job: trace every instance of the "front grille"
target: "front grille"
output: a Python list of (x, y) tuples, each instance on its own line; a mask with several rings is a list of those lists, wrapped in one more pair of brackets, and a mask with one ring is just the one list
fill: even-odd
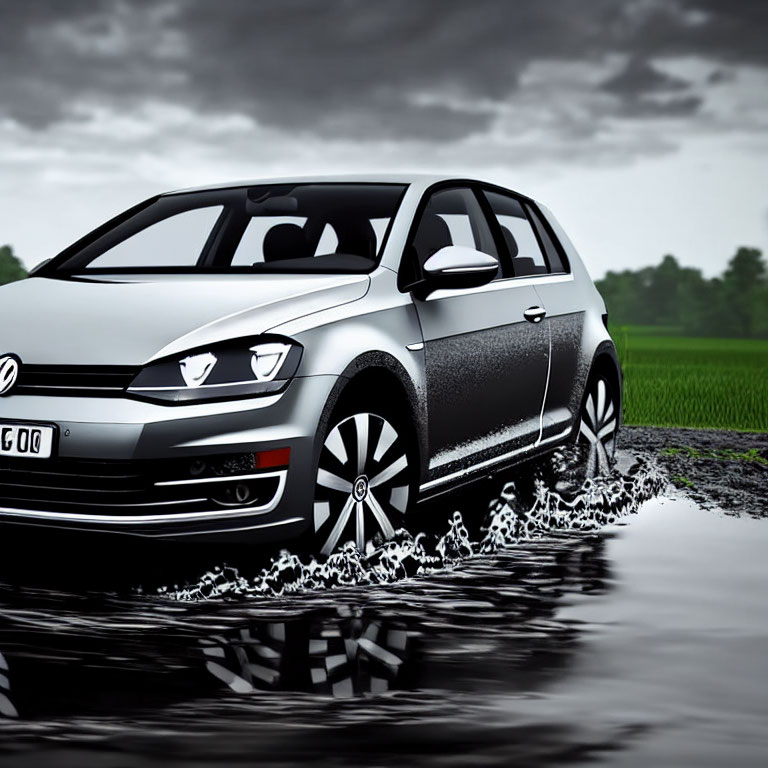
[(15, 392), (19, 394), (36, 395), (120, 397), (141, 369), (135, 367), (119, 366), (90, 366), (68, 365), (53, 366), (43, 365), (25, 365), (21, 366)]
[(102, 515), (172, 514), (222, 508), (210, 499), (220, 497), (226, 489), (247, 476), (252, 492), (243, 507), (259, 506), (270, 501), (277, 491), (279, 482), (277, 477), (253, 478), (252, 456), (250, 467), (230, 461), (210, 463), (176, 460), (154, 461), (102, 461), (56, 458), (48, 460), (5, 458), (0, 459), (0, 507), (55, 512)]

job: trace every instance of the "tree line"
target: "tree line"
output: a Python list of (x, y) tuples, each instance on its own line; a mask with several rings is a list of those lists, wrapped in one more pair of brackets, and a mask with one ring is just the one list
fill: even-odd
[[(665, 326), (683, 335), (768, 338), (768, 268), (760, 250), (742, 246), (731, 259), (722, 275), (711, 279), (706, 279), (698, 269), (681, 266), (673, 255), (665, 255), (659, 265), (618, 272), (610, 271), (596, 283), (607, 305), (610, 322), (614, 327), (624, 325)], [(0, 246), (0, 285), (22, 279), (28, 274), (10, 246)]]
[(673, 255), (665, 255), (659, 265), (620, 272), (609, 271), (596, 285), (605, 300), (611, 326), (630, 325), (664, 326), (681, 335), (727, 337), (768, 338), (768, 268), (760, 250), (742, 246), (731, 259), (722, 275), (711, 279), (705, 278), (699, 269), (681, 266)]
[(10, 245), (4, 245), (0, 247), (0, 284), (12, 282), (25, 278), (27, 276), (27, 272), (23, 265), (14, 254)]

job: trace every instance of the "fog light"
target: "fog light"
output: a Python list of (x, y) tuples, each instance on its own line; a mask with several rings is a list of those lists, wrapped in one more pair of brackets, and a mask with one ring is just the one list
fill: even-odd
[(211, 497), (215, 502), (224, 506), (240, 506), (248, 503), (254, 498), (254, 494), (250, 485), (245, 482), (231, 482), (233, 483), (220, 484), (225, 487), (215, 489), (216, 493)]

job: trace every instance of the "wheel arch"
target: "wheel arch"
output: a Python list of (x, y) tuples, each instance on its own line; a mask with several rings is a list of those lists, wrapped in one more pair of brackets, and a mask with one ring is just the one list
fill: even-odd
[(357, 356), (342, 372), (327, 399), (320, 421), (315, 439), (314, 458), (316, 464), (322, 447), (323, 437), (328, 430), (329, 422), (339, 406), (350, 398), (358, 397), (367, 400), (380, 398), (387, 403), (387, 407), (402, 415), (404, 423), (411, 430), (418, 456), (418, 465), (420, 482), (425, 478), (427, 453), (424, 393), (419, 391), (404, 367), (394, 356), (385, 352), (370, 352)]

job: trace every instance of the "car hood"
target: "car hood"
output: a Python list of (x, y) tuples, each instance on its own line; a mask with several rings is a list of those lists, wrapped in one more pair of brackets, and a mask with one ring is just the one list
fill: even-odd
[(16, 353), (24, 363), (39, 364), (118, 365), (140, 365), (154, 358), (219, 341), (263, 333), (285, 322), (362, 298), (367, 291), (370, 281), (367, 275), (291, 275), (225, 276), (199, 276), (104, 279), (99, 281), (34, 278), (6, 285), (0, 289), (0, 353)]

